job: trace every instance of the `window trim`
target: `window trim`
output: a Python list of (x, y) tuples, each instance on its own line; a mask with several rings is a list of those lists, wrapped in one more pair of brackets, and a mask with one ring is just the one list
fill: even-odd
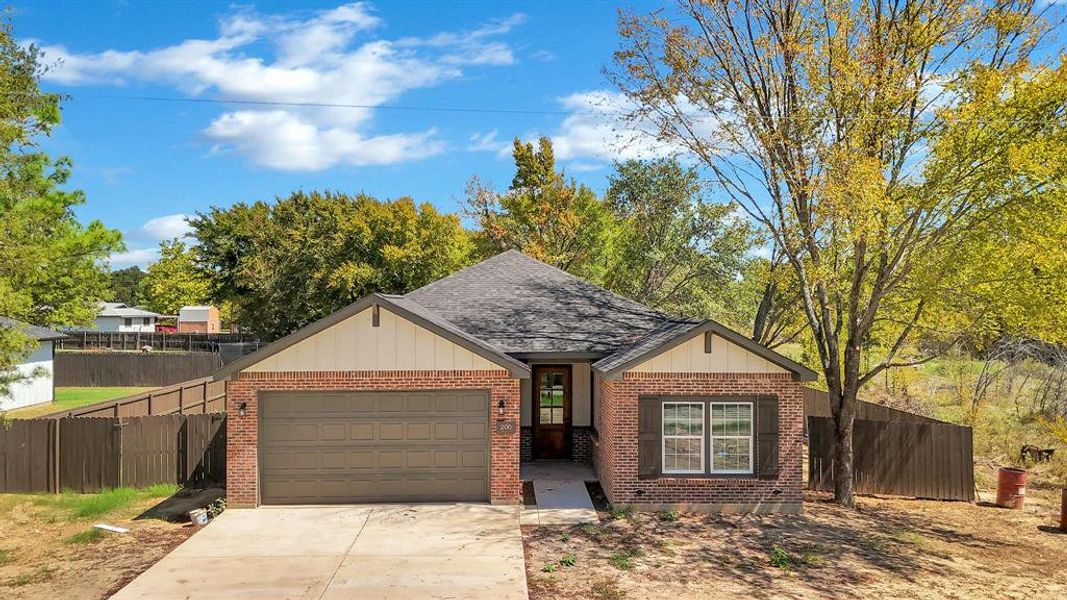
[[(660, 463), (660, 473), (670, 476), (683, 475), (704, 475), (708, 473), (708, 446), (707, 441), (708, 431), (707, 427), (708, 419), (708, 402), (697, 400), (665, 400), (660, 403), (661, 418), (660, 427), (661, 448)], [(675, 439), (700, 439), (700, 468), (696, 470), (666, 470), (666, 458), (667, 454), (666, 445), (668, 438)], [(668, 405), (680, 405), (699, 406), (701, 411), (701, 432), (700, 436), (675, 434), (669, 436), (665, 433), (666, 419), (666, 409)]]
[[(711, 400), (707, 401), (708, 437), (709, 441), (708, 450), (709, 467), (707, 473), (711, 475), (755, 475), (756, 417), (755, 401), (739, 400)], [(723, 435), (715, 436), (712, 424), (713, 412), (712, 408), (716, 405), (727, 406), (734, 406), (748, 404), (750, 412), (749, 416), (750, 430), (748, 435)], [(747, 439), (748, 445), (749, 470), (715, 470), (714, 441), (716, 439)]]

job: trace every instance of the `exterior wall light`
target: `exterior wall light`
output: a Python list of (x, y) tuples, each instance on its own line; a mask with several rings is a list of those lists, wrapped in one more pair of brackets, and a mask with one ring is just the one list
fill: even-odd
[(506, 406), (505, 400), (501, 399), (498, 403), (497, 408), (498, 406), (498, 413), (499, 415), (503, 415), (505, 410), (505, 406)]
[(247, 413), (247, 403), (245, 402), (241, 402), (238, 407), (238, 413), (240, 417), (245, 417)]

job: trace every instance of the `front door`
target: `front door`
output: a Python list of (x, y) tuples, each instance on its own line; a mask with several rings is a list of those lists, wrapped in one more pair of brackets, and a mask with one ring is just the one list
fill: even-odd
[(533, 367), (533, 393), (534, 457), (538, 459), (569, 459), (571, 455), (570, 434), (571, 412), (571, 369), (570, 365), (558, 366), (550, 366), (539, 365)]

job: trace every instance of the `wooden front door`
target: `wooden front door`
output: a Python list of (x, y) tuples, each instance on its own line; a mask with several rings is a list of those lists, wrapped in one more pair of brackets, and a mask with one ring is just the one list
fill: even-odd
[(534, 457), (538, 459), (569, 459), (571, 455), (570, 433), (571, 413), (571, 369), (570, 365), (558, 366), (548, 366), (538, 365), (533, 368), (533, 389)]

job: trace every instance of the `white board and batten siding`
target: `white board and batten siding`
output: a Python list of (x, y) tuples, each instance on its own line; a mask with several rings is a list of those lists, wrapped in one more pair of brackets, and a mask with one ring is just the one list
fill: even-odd
[(711, 353), (705, 352), (704, 335), (700, 334), (628, 370), (632, 372), (647, 373), (683, 373), (687, 372), (712, 373), (789, 373), (789, 371), (721, 337), (712, 335)]
[(507, 370), (502, 367), (388, 310), (382, 305), (378, 328), (372, 325), (372, 308), (360, 312), (245, 369), (251, 372), (319, 371), (419, 370)]
[(35, 351), (22, 362), (15, 367), (18, 372), (29, 378), (9, 384), (7, 394), (0, 393), (0, 411), (4, 411), (52, 402), (54, 397), (53, 375), (54, 371), (54, 343), (50, 341), (43, 341)]

